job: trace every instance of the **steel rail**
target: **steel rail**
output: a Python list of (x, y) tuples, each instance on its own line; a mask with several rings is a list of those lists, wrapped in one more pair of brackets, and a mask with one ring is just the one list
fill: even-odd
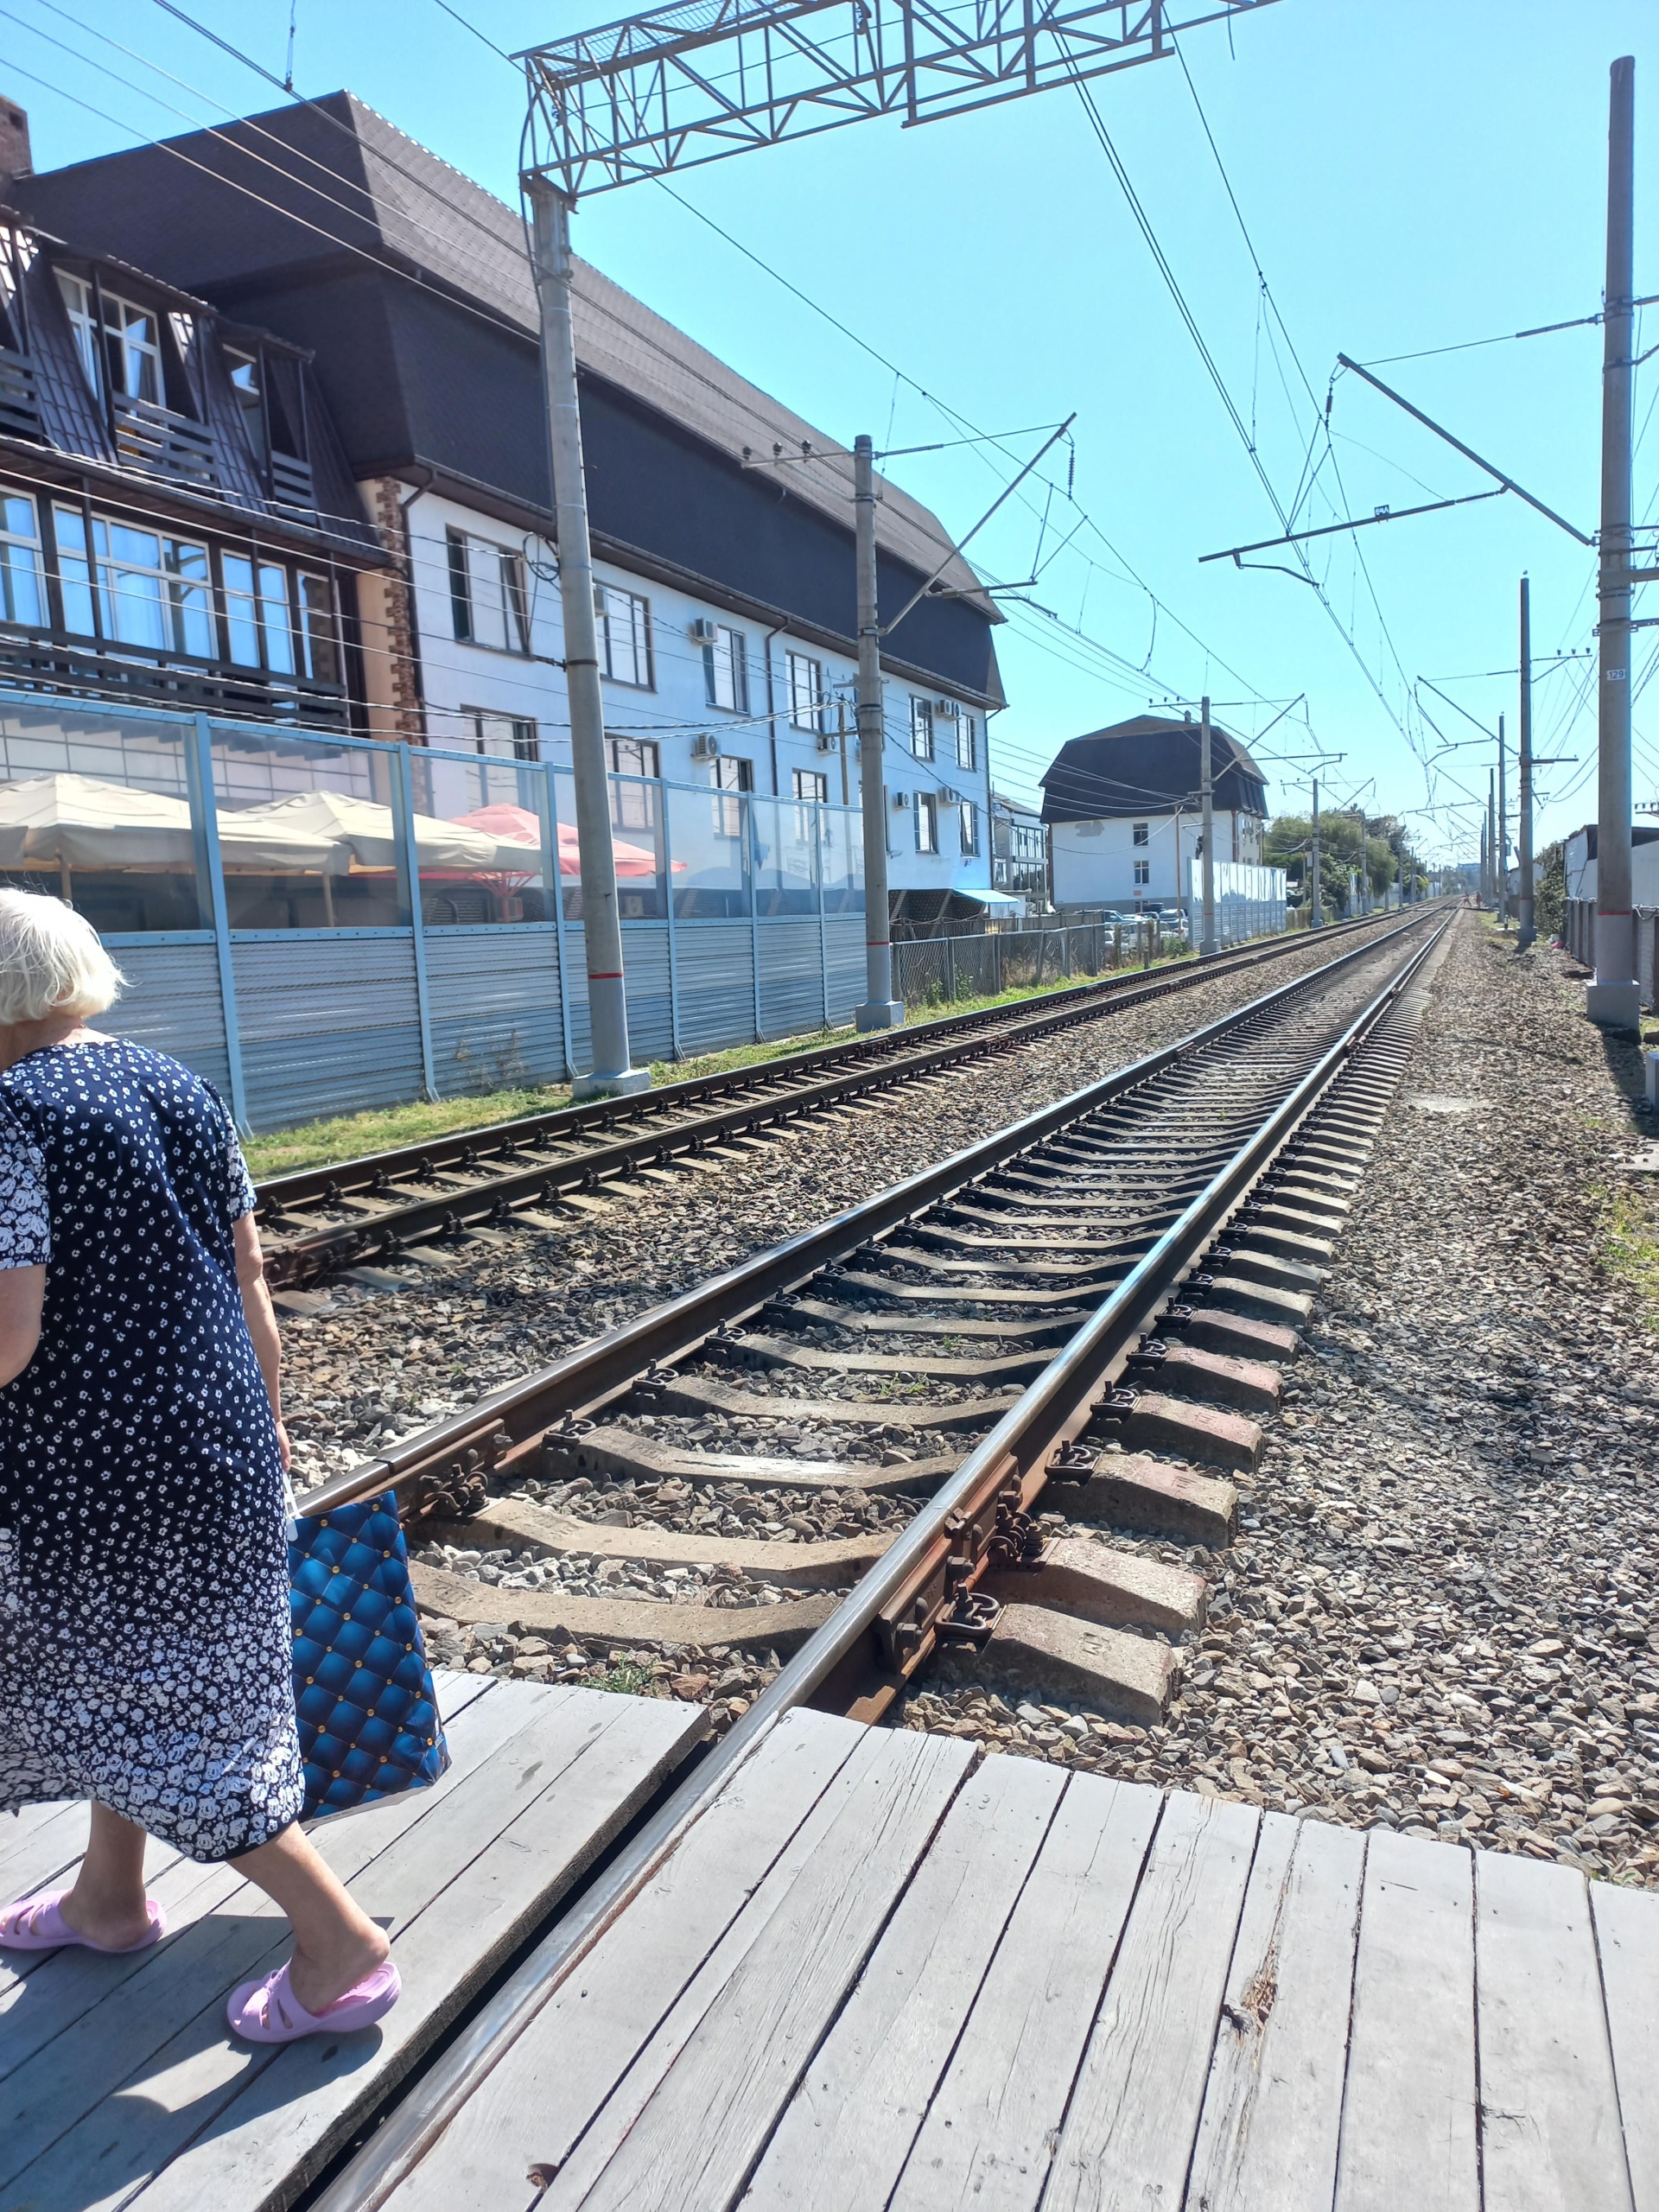
[[(333, 1269), (395, 1255), (406, 1243), (461, 1232), (468, 1224), (510, 1222), (514, 1212), (673, 1159), (980, 1056), (1014, 1049), (1027, 1041), (1274, 961), (1306, 941), (1300, 931), (1294, 938), (1158, 972), (1128, 971), (1046, 996), (1040, 1008), (1001, 1007), (946, 1018), (879, 1039), (804, 1050), (758, 1065), (664, 1086), (631, 1106), (605, 1100), (499, 1123), (442, 1139), (270, 1179), (257, 1185), (258, 1216), (267, 1240), (267, 1276), (275, 1287), (302, 1284)], [(489, 1170), (475, 1185), (414, 1197), (359, 1219), (285, 1229), (283, 1214), (319, 1205), (396, 1198), (401, 1187), (448, 1170)], [(568, 1141), (586, 1148), (516, 1166), (527, 1150)], [(1375, 927), (1376, 916), (1336, 926), (1344, 936)], [(729, 1102), (676, 1121), (675, 1110)]]
[[(1274, 1157), (1290, 1143), (1370, 1035), (1406, 991), (1452, 923), (1447, 917), (1408, 959), (1073, 1337), (743, 1716), (661, 1806), (582, 1898), (532, 1950), (318, 2199), (311, 2212), (378, 2212), (503, 2054), (652, 1878), (744, 1764), (788, 1713), (817, 1694), (928, 1568), (954, 1518), (1001, 1485), (1009, 1465), (1033, 1469), (1087, 1425), (1102, 1389), (1127, 1357), (1148, 1319), (1165, 1304)], [(1322, 978), (1357, 956), (1351, 954), (1313, 974)], [(1238, 1016), (1200, 1034), (1236, 1025)]]
[(1415, 928), (1429, 918), (1421, 913), (1192, 1032), (805, 1231), (802, 1231), (613, 1329), (531, 1376), (518, 1379), (307, 1494), (305, 1510), (316, 1515), (386, 1491), (429, 1492), (459, 1515), (508, 1452), (519, 1455), (560, 1419), (586, 1414), (626, 1390), (653, 1366), (689, 1354), (717, 1330), (741, 1319), (961, 1187), (1200, 1051), (1218, 1038), (1258, 1020)]

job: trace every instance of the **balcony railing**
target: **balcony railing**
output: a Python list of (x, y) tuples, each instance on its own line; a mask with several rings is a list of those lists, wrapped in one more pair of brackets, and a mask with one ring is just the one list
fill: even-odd
[(126, 466), (200, 486), (213, 487), (217, 481), (211, 435), (205, 426), (156, 404), (119, 394), (113, 398), (115, 442), (120, 459)]
[(315, 494), (312, 469), (308, 462), (273, 449), (270, 457), (270, 496), (274, 505), (313, 513), (315, 508)]
[(349, 719), (345, 689), (301, 677), (263, 678), (217, 663), (124, 644), (114, 651), (92, 643), (0, 626), (0, 680), (12, 686), (81, 697), (252, 718), (316, 730), (346, 731)]
[(37, 440), (42, 437), (42, 431), (35, 368), (29, 356), (0, 347), (0, 435)]

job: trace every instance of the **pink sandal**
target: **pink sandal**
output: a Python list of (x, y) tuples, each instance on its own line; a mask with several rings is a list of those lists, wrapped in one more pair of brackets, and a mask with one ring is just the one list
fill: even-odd
[(398, 1968), (389, 1958), (317, 2016), (302, 2007), (290, 1989), (288, 1963), (266, 1976), (238, 1986), (227, 1999), (226, 2014), (232, 2031), (251, 2043), (285, 2044), (316, 2033), (346, 2033), (372, 2025), (391, 2011), (402, 1993)]
[(145, 1899), (149, 1932), (136, 1943), (120, 1947), (105, 1946), (73, 1929), (63, 1919), (60, 1905), (67, 1892), (57, 1891), (23, 1900), (0, 1910), (0, 1948), (37, 1952), (76, 1946), (109, 1955), (124, 1955), (149, 1948), (166, 1933), (166, 1917), (162, 1908), (155, 1899)]

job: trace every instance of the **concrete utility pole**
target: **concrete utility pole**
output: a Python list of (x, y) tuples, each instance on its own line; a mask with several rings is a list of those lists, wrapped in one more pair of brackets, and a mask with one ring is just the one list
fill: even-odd
[(859, 744), (867, 945), (867, 1001), (855, 1011), (858, 1031), (886, 1030), (905, 1023), (905, 1007), (893, 997), (887, 872), (887, 807), (884, 772), (885, 722), (880, 657), (873, 438), (861, 433), (855, 442), (855, 493), (858, 650), (856, 715)]
[(1320, 928), (1324, 923), (1321, 873), (1320, 827), (1318, 778), (1313, 778), (1312, 843), (1311, 862), (1312, 871), (1310, 928)]
[(1518, 911), (1517, 950), (1524, 950), (1535, 941), (1535, 898), (1534, 872), (1532, 798), (1531, 693), (1529, 621), (1529, 580), (1523, 575), (1519, 586), (1519, 716), (1517, 827), (1518, 863)]
[(1496, 804), (1496, 772), (1489, 766), (1489, 788), (1485, 833), (1486, 873), (1490, 896), (1495, 909), (1497, 902), (1497, 880), (1496, 833), (1497, 808)]
[(632, 1094), (650, 1088), (650, 1071), (631, 1066), (598, 650), (595, 594), (586, 498), (571, 305), (569, 201), (544, 177), (531, 172), (523, 179), (532, 211), (532, 253), (539, 310), (543, 382), (551, 460), (574, 780), (593, 1063), (592, 1072), (572, 1081), (572, 1097)]
[(1200, 954), (1207, 957), (1217, 952), (1213, 868), (1213, 809), (1212, 737), (1209, 697), (1201, 699), (1200, 760), (1202, 826), (1202, 914)]
[(1497, 863), (1497, 910), (1503, 925), (1507, 926), (1509, 918), (1508, 876), (1507, 864), (1509, 842), (1507, 804), (1505, 728), (1504, 716), (1500, 712), (1497, 729), (1497, 832), (1496, 846)]
[(1598, 855), (1595, 976), (1586, 992), (1586, 1016), (1602, 1027), (1635, 1030), (1640, 1016), (1631, 882), (1631, 717), (1630, 678), (1632, 431), (1634, 60), (1627, 55), (1611, 64), (1604, 336), (1601, 512), (1599, 543), (1599, 671)]

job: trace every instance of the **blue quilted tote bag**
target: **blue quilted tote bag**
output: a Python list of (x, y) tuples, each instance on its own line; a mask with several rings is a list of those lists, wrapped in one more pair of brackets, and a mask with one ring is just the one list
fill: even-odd
[(447, 1770), (449, 1762), (425, 1654), (394, 1492), (291, 1522), (289, 1548), (295, 1691), (306, 1785), (304, 1818), (358, 1808), (408, 1789), (429, 1786)]

